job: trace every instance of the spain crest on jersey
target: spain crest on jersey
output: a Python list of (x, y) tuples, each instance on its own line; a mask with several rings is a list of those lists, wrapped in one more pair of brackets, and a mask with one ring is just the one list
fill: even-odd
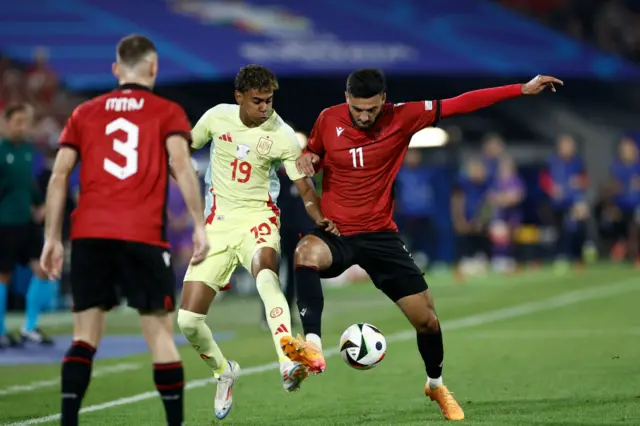
[(263, 137), (262, 136), (259, 140), (256, 148), (257, 152), (261, 155), (266, 155), (269, 153), (273, 143), (273, 141), (267, 138)]

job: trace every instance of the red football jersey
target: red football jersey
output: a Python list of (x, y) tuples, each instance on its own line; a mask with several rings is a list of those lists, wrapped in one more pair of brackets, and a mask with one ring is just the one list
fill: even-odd
[(184, 111), (179, 105), (153, 94), (142, 85), (127, 84), (82, 104), (72, 113), (60, 137), (60, 145), (78, 150), (80, 163), (80, 195), (78, 205), (72, 215), (71, 238), (105, 238), (168, 246), (165, 235), (166, 221), (166, 208), (169, 172), (169, 161), (166, 145), (167, 138), (173, 134), (181, 134), (190, 141), (191, 126)]
[(393, 218), (394, 205), (392, 193), (394, 181), (400, 169), (411, 138), (417, 131), (435, 124), (439, 117), (440, 101), (422, 101), (396, 104), (385, 104), (381, 113), (371, 129), (361, 130), (354, 126), (346, 103), (324, 109), (315, 124), (308, 141), (307, 149), (323, 158), (323, 172), (321, 205), (324, 215), (336, 224), (342, 235), (350, 235), (367, 232), (386, 231), (398, 231)]

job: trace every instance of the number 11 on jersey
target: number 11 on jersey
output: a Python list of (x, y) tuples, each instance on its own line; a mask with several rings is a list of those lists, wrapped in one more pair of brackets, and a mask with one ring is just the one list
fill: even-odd
[(352, 154), (353, 167), (355, 168), (362, 167), (364, 166), (363, 153), (363, 147), (359, 147), (357, 148), (353, 148), (348, 151)]

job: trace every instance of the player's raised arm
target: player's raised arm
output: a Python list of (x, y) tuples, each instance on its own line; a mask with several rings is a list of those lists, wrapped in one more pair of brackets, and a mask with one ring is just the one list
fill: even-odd
[(477, 90), (468, 92), (453, 98), (440, 100), (440, 118), (444, 118), (456, 115), (472, 112), (492, 105), (499, 102), (524, 95), (535, 95), (540, 93), (548, 87), (554, 92), (556, 91), (555, 85), (563, 85), (562, 81), (554, 77), (538, 75), (526, 84), (516, 84)]

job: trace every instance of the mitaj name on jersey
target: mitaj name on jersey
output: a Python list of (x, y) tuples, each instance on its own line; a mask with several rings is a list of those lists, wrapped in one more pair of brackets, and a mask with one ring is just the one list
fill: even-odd
[(144, 105), (144, 99), (139, 99), (127, 97), (120, 97), (116, 98), (109, 98), (106, 100), (105, 107), (106, 111), (115, 111), (119, 112), (126, 111), (134, 111), (141, 110)]

